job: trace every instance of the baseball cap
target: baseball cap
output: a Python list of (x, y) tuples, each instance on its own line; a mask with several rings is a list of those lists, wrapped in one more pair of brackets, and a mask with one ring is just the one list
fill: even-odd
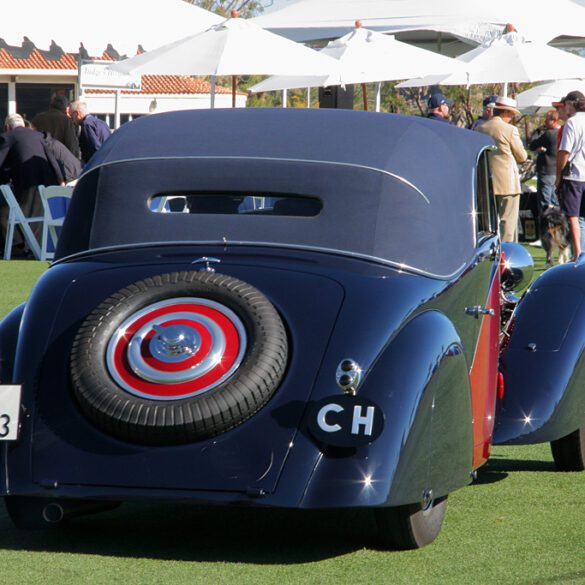
[(567, 101), (576, 101), (585, 98), (584, 94), (579, 91), (575, 90), (570, 92), (559, 101), (552, 102), (552, 106), (556, 108), (560, 107), (564, 107)]
[(450, 107), (455, 103), (439, 92), (440, 93), (435, 93), (431, 95), (428, 101), (428, 108), (433, 109), (437, 108), (444, 104)]
[(576, 101), (580, 100), (585, 99), (585, 95), (581, 92), (576, 90), (568, 93), (563, 99), (563, 103), (565, 103), (569, 101)]
[(494, 95), (489, 95), (484, 98), (482, 103), (484, 108), (491, 104), (491, 105), (495, 104), (498, 98), (498, 96)]

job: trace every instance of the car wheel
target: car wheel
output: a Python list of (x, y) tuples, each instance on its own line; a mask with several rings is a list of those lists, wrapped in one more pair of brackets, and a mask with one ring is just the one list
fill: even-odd
[(432, 543), (437, 537), (441, 529), (447, 505), (447, 495), (430, 502), (426, 507), (421, 504), (411, 504), (398, 507), (380, 508), (375, 510), (379, 536), (384, 547), (395, 549), (417, 549)]
[(153, 445), (176, 444), (200, 440), (220, 434), (242, 423), (264, 406), (279, 386), (286, 367), (288, 348), (286, 331), (278, 313), (266, 297), (251, 285), (235, 278), (212, 272), (200, 271), (164, 274), (133, 283), (109, 297), (86, 318), (75, 337), (71, 354), (71, 374), (73, 390), (82, 411), (101, 431), (127, 441)]
[(575, 431), (557, 440), (551, 442), (551, 449), (554, 461), (558, 471), (581, 471), (585, 470), (585, 427), (581, 427)]

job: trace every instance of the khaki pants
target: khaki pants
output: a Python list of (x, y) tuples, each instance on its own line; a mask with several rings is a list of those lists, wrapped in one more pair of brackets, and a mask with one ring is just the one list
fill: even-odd
[(519, 216), (520, 194), (512, 195), (496, 195), (496, 199), (499, 217), (500, 235), (503, 242), (518, 242), (518, 229), (517, 231)]

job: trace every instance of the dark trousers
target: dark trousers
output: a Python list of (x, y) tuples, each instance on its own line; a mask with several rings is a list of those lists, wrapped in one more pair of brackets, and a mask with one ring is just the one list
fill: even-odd
[[(42, 203), (36, 185), (23, 190), (16, 198), (25, 217), (42, 217), (44, 213)], [(2, 199), (2, 207), (0, 207), (0, 245), (0, 256), (3, 254), (5, 240), (7, 233), (8, 225), (9, 207)], [(13, 243), (13, 250), (16, 254), (28, 251), (23, 233), (17, 227), (14, 232)], [(35, 237), (40, 245), (42, 236), (42, 221), (29, 224)]]

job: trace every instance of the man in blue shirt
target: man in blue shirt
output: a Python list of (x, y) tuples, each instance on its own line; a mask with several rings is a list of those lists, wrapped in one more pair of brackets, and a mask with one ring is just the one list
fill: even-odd
[(77, 101), (70, 104), (70, 114), (73, 121), (76, 125), (80, 127), (79, 142), (82, 163), (85, 165), (91, 157), (102, 145), (110, 136), (111, 132), (107, 124), (103, 121), (89, 113), (86, 102)]

